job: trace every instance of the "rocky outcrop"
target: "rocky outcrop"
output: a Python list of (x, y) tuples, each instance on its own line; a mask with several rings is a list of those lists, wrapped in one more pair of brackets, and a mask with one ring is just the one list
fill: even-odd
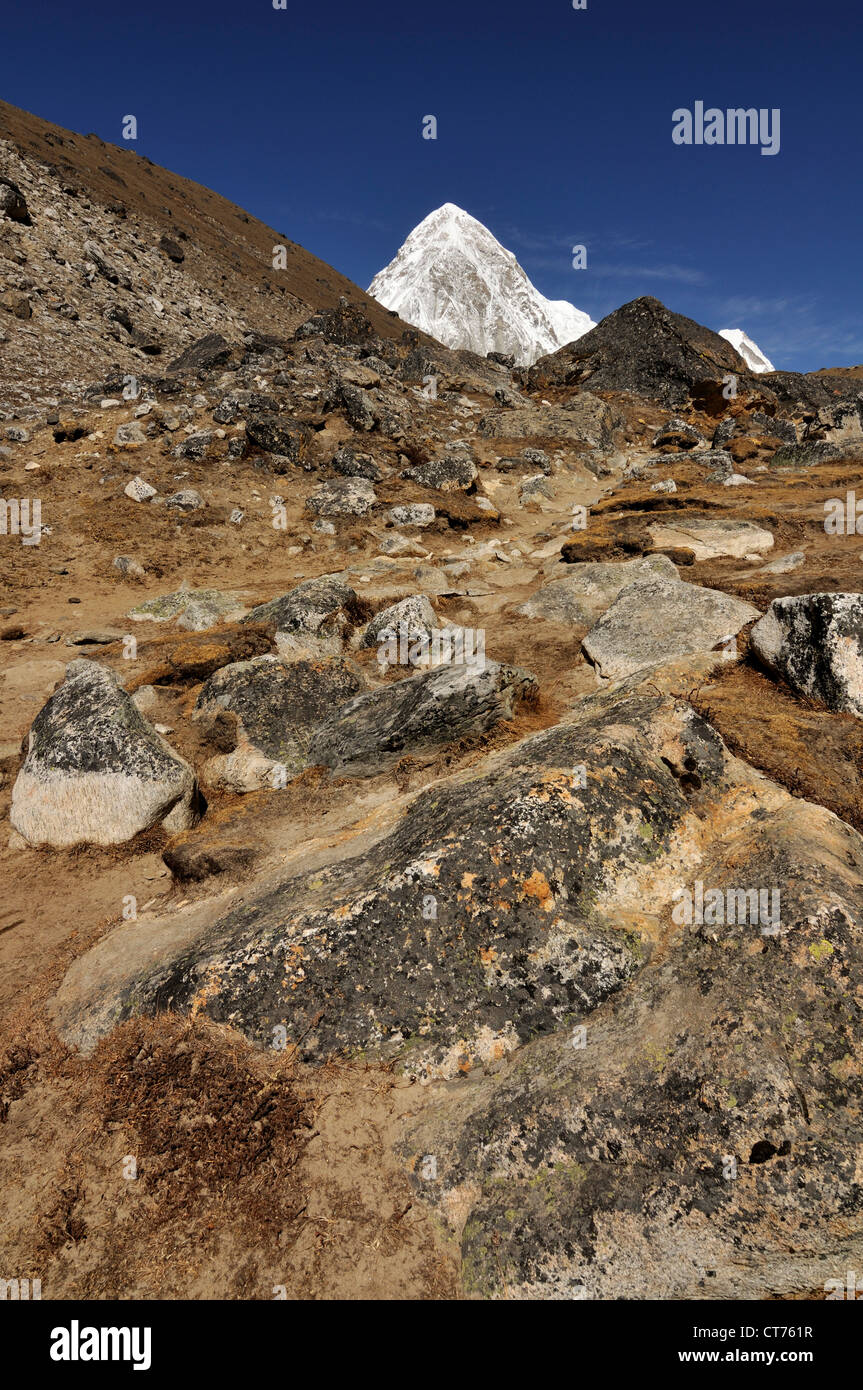
[(715, 384), (720, 402), (722, 377), (730, 373), (742, 380), (751, 376), (742, 358), (724, 338), (685, 316), (671, 312), (655, 298), (647, 296), (623, 305), (574, 342), (534, 364), (527, 376), (532, 388), (568, 385), (588, 386), (591, 391), (603, 390), (628, 391), (670, 405), (683, 405), (690, 399), (694, 387), (701, 383)]

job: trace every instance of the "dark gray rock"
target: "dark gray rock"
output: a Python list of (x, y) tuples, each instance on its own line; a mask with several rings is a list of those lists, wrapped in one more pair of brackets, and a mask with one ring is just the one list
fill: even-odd
[(361, 454), (357, 455), (350, 446), (342, 446), (336, 453), (332, 460), (332, 465), (335, 471), (342, 476), (363, 478), (373, 482), (380, 481), (383, 476), (381, 469), (368, 455)]
[(188, 436), (173, 451), (174, 457), (180, 459), (188, 459), (194, 461), (202, 461), (207, 454), (213, 442), (213, 433), (208, 431), (200, 431)]
[(338, 715), (316, 733), (310, 748), (310, 759), (342, 774), (373, 775), (405, 754), (432, 749), (471, 735), (482, 734), (502, 719), (510, 719), (520, 703), (535, 697), (539, 686), (532, 674), (521, 669), (488, 661), (485, 665), (448, 665), (418, 674), (351, 701)]
[(363, 624), (363, 614), (354, 590), (334, 576), (325, 576), (306, 581), (287, 593), (252, 609), (243, 621), (247, 623), (273, 623), (284, 651), (301, 650), (306, 647), (310, 650), (327, 650), (337, 654), (356, 628)]
[(231, 354), (231, 347), (220, 334), (214, 333), (198, 339), (187, 348), (173, 361), (167, 367), (168, 373), (194, 373), (208, 371), (229, 361)]
[[(309, 766), (308, 747), (313, 730), (331, 718), (332, 712), (362, 691), (365, 685), (359, 672), (341, 658), (285, 663), (270, 654), (223, 667), (206, 681), (196, 701), (194, 719), (221, 751), (206, 765), (207, 780), (239, 793), (272, 785), (272, 771), (279, 769), (286, 781)], [(226, 734), (229, 724), (223, 713), (233, 716), (233, 728)]]
[(422, 486), (443, 491), (469, 491), (474, 488), (477, 476), (476, 466), (469, 457), (459, 454), (448, 454), (414, 466), (404, 471), (402, 476), (412, 480)]
[(77, 660), (67, 666), (65, 682), (46, 703), (31, 725), (27, 756), (12, 791), (11, 825), (31, 844), (59, 847), (89, 842), (104, 845), (121, 843), (159, 822), (171, 832), (189, 828), (197, 820), (197, 787), (193, 772), (140, 713), (113, 673), (93, 661)]
[(348, 421), (355, 430), (367, 432), (373, 429), (378, 418), (374, 403), (366, 391), (359, 387), (343, 381), (339, 385), (337, 394), (339, 402), (343, 408)]
[(306, 457), (310, 440), (310, 428), (286, 416), (263, 413), (252, 415), (247, 419), (245, 428), (247, 443), (285, 460), (291, 464), (302, 464)]
[(773, 672), (782, 677), (796, 692), (820, 701), (831, 709), (849, 712), (863, 718), (863, 593), (812, 593), (774, 599), (767, 613), (755, 624), (750, 635), (750, 644), (757, 657)]

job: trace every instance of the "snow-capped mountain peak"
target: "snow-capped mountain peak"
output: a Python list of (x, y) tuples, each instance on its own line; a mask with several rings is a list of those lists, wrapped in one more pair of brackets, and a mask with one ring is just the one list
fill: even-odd
[(728, 341), (742, 357), (752, 372), (759, 373), (772, 372), (776, 369), (766, 356), (742, 329), (724, 329), (719, 331), (719, 335)]
[(567, 301), (549, 301), (533, 286), (512, 252), (503, 247), (483, 224), (455, 204), (446, 203), (426, 216), (409, 235), (391, 263), (376, 275), (367, 291), (385, 307), (395, 311), (406, 321), (452, 348), (466, 348), (482, 355), (494, 351), (513, 355), (519, 364), (526, 364), (576, 339), (595, 326), (590, 318)]

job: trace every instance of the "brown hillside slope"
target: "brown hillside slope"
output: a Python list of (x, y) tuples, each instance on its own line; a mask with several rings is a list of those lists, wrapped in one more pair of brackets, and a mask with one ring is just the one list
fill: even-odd
[[(151, 370), (160, 371), (182, 347), (211, 330), (229, 337), (252, 330), (286, 336), (314, 312), (334, 306), (343, 295), (364, 312), (379, 336), (400, 337), (406, 325), (337, 271), (213, 191), (162, 168), (130, 149), (71, 132), (0, 101), (0, 178), (11, 179), (24, 193), (31, 223), (6, 225), (0, 240), (0, 294), (24, 295), (30, 304), (0, 314), (0, 394), (26, 400), (40, 377), (48, 390), (63, 377), (99, 374), (115, 366), (131, 371), (148, 357)], [(93, 270), (84, 241), (97, 244), (117, 281)], [(273, 250), (278, 244), (286, 247), (286, 269), (273, 270)], [(159, 243), (166, 236), (184, 257), (173, 261)], [(95, 307), (91, 287), (101, 292)], [(125, 314), (133, 329), (122, 326)]]

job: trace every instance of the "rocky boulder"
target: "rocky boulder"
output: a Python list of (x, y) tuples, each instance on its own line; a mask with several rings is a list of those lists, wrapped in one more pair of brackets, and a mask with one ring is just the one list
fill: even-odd
[(395, 684), (354, 699), (314, 735), (310, 748), (310, 762), (330, 767), (339, 774), (373, 776), (405, 754), (425, 751), (485, 732), (501, 720), (512, 718), (521, 703), (535, 699), (539, 687), (533, 674), (519, 668), (488, 662), (445, 665), (428, 672), (422, 671)]
[(427, 595), (411, 595), (379, 611), (370, 621), (363, 634), (361, 643), (362, 647), (374, 647), (378, 645), (380, 634), (386, 632), (398, 633), (403, 630), (410, 634), (429, 634), (438, 627), (438, 619)]
[(797, 692), (820, 701), (830, 709), (844, 711), (863, 717), (863, 593), (813, 593), (779, 598), (772, 602), (768, 611), (754, 626), (750, 635), (750, 644), (755, 654), (770, 671), (781, 677)]
[(722, 592), (666, 577), (631, 585), (624, 589), (583, 640), (583, 649), (602, 677), (617, 681), (643, 669), (681, 657), (708, 652), (734, 638), (744, 625), (761, 616), (756, 608)]
[(249, 416), (245, 429), (247, 445), (263, 450), (291, 464), (301, 464), (305, 461), (310, 441), (310, 432), (308, 428), (287, 416), (267, 413), (262, 413)]
[(377, 503), (377, 497), (371, 482), (361, 476), (337, 479), (323, 483), (315, 493), (306, 500), (306, 510), (319, 517), (361, 517), (367, 515)]
[(243, 622), (272, 624), (276, 630), (277, 647), (282, 655), (304, 655), (339, 654), (357, 626), (362, 624), (364, 616), (355, 591), (336, 576), (329, 575), (306, 581), (287, 593), (253, 608)]
[(159, 824), (171, 832), (187, 829), (197, 821), (197, 786), (193, 771), (144, 718), (112, 672), (92, 661), (77, 660), (67, 665), (65, 681), (36, 716), (30, 730), (27, 756), (14, 785), (10, 817), (13, 827), (29, 844), (61, 847), (84, 843), (107, 845), (126, 842), (141, 831)]
[(231, 355), (231, 347), (219, 333), (211, 333), (197, 340), (188, 347), (168, 365), (167, 371), (172, 374), (204, 372), (227, 363)]
[(674, 580), (678, 577), (676, 567), (665, 555), (658, 555), (621, 562), (585, 562), (571, 565), (568, 573), (541, 588), (518, 609), (522, 615), (575, 625), (590, 626), (610, 607), (622, 589), (634, 584), (664, 577)]
[(443, 491), (471, 490), (475, 485), (478, 472), (475, 465), (469, 457), (457, 454), (448, 454), (417, 465), (405, 470), (403, 476), (414, 481), (421, 486)]
[(266, 655), (224, 667), (206, 681), (196, 701), (194, 720), (222, 750), (205, 765), (206, 780), (224, 789), (240, 793), (285, 784), (309, 765), (307, 753), (312, 731), (332, 717), (332, 712), (363, 690), (364, 683), (358, 671), (340, 658), (286, 663), (271, 655)]

